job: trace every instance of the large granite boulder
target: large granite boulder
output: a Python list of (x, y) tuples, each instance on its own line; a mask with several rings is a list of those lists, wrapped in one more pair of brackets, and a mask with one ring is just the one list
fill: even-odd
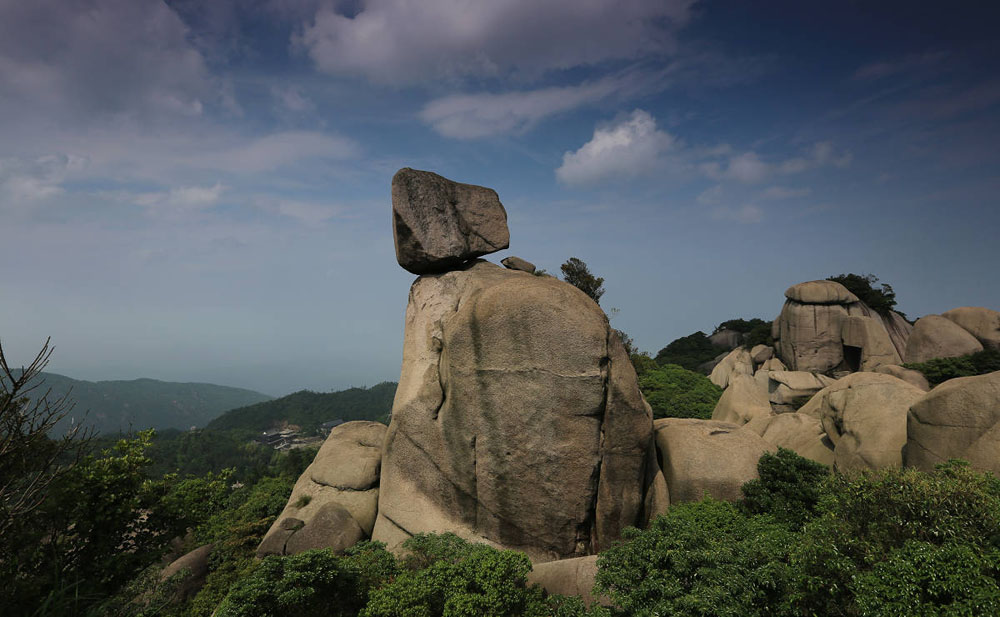
[(971, 334), (953, 321), (939, 315), (927, 315), (916, 322), (913, 330), (908, 340), (905, 356), (907, 363), (918, 363), (937, 358), (959, 357), (983, 350), (982, 344)]
[(984, 347), (996, 349), (1000, 349), (1000, 312), (981, 307), (961, 307), (944, 312), (941, 316), (955, 323), (974, 336)]
[(766, 452), (777, 452), (776, 448), (751, 431), (741, 430), (739, 425), (720, 421), (683, 418), (663, 418), (655, 421), (656, 443), (661, 459), (661, 465), (670, 494), (671, 503), (698, 501), (706, 494), (716, 499), (735, 501), (742, 497), (741, 486), (747, 481), (758, 478), (757, 465), (759, 458)]
[(844, 348), (844, 355), (848, 370), (857, 371), (872, 371), (881, 365), (899, 365), (902, 361), (882, 321), (878, 317), (859, 315), (849, 315), (842, 321), (841, 338)]
[(295, 484), (287, 504), (262, 541), (257, 552), (258, 556), (294, 554), (314, 548), (332, 548), (336, 551), (342, 551), (372, 534), (377, 512), (382, 446), (387, 427), (377, 422), (355, 421), (342, 424), (332, 430), (312, 462)]
[(712, 414), (712, 420), (716, 420), (741, 425), (761, 416), (770, 416), (772, 412), (768, 397), (766, 385), (762, 386), (753, 377), (743, 374), (737, 374), (731, 378), (728, 386), (723, 392)]
[(779, 357), (790, 370), (823, 373), (844, 365), (844, 351), (841, 337), (842, 323), (848, 315), (847, 304), (859, 302), (857, 297), (840, 284), (832, 281), (812, 281), (791, 286), (785, 293), (787, 299), (772, 328)]
[(906, 465), (929, 471), (937, 464), (955, 458), (967, 459), (974, 467), (1000, 476), (1000, 371), (984, 375), (952, 379), (940, 384), (911, 406), (909, 415), (905, 459)]
[(431, 172), (402, 168), (392, 178), (392, 195), (393, 229), (397, 260), (402, 267), (415, 274), (439, 272), (456, 267), (471, 259), (507, 248), (510, 244), (506, 212), (494, 190), (484, 187), (454, 182)]
[(911, 405), (925, 395), (923, 391), (904, 381), (888, 375), (861, 371), (845, 377), (818, 392), (797, 414), (817, 418), (834, 446), (834, 466), (838, 471), (902, 466), (902, 450), (907, 440), (907, 413)]
[(587, 607), (598, 601), (603, 604), (609, 603), (605, 598), (596, 598), (593, 594), (593, 589), (597, 572), (597, 555), (587, 556), (534, 564), (532, 570), (527, 577), (527, 584), (532, 585), (536, 584), (540, 586), (549, 594), (556, 594), (564, 596), (580, 596)]
[(453, 532), (466, 539), (523, 551), (536, 562), (589, 555), (617, 540), (623, 527), (644, 523), (649, 494), (664, 490), (653, 450), (651, 411), (639, 392), (636, 376), (622, 343), (598, 305), (577, 288), (551, 277), (540, 277), (478, 261), (459, 270), (420, 277), (412, 284), (406, 314), (402, 370), (383, 451), (378, 516), (372, 537), (396, 550), (407, 537), (420, 532)]
[(755, 418), (746, 424), (742, 430), (753, 431), (770, 444), (792, 450), (800, 455), (825, 465), (832, 466), (834, 462), (834, 445), (827, 436), (821, 421), (815, 417), (799, 413), (787, 413)]

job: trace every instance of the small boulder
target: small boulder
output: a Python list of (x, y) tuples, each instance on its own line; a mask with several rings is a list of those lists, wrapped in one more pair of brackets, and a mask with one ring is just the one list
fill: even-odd
[(592, 591), (597, 571), (597, 554), (581, 557), (533, 564), (533, 570), (527, 574), (527, 585), (539, 585), (549, 594), (556, 594), (564, 596), (580, 596), (588, 608), (597, 600), (602, 604), (608, 603), (602, 598), (595, 598)]
[(670, 503), (699, 501), (706, 493), (716, 499), (734, 501), (742, 498), (741, 487), (745, 482), (758, 477), (757, 462), (765, 452), (774, 452), (778, 449), (753, 432), (740, 430), (740, 425), (718, 421), (683, 418), (664, 418), (654, 421), (657, 448), (661, 458), (661, 465), (670, 495)]
[(723, 329), (709, 336), (709, 341), (715, 346), (730, 350), (734, 349), (742, 344), (742, 334), (738, 331), (727, 329)]
[(771, 371), (768, 375), (768, 384), (769, 400), (775, 412), (784, 413), (795, 411), (822, 389), (837, 381), (829, 376), (816, 373), (801, 371)]
[(857, 297), (841, 284), (834, 281), (821, 280), (799, 283), (788, 288), (785, 292), (785, 297), (790, 300), (804, 304), (815, 304), (824, 305), (835, 304), (844, 305), (860, 301)]
[(455, 182), (431, 172), (402, 168), (392, 178), (393, 229), (397, 260), (402, 267), (415, 274), (447, 271), (477, 257), (504, 249), (510, 246), (506, 212), (495, 191), (485, 187)]
[(755, 366), (760, 366), (773, 357), (774, 351), (773, 347), (767, 345), (759, 344), (750, 349), (750, 355)]
[(907, 438), (905, 454), (905, 464), (930, 472), (936, 464), (955, 458), (967, 459), (974, 467), (1000, 475), (1000, 388), (1000, 371), (984, 375), (951, 379), (937, 386), (911, 406), (907, 422)]
[(722, 388), (726, 388), (731, 380), (732, 376), (740, 374), (751, 376), (753, 375), (753, 363), (749, 352), (742, 347), (738, 347), (725, 356), (712, 370), (709, 379), (716, 385)]
[(926, 378), (921, 372), (896, 365), (882, 365), (875, 368), (874, 372), (884, 374), (890, 375), (911, 384), (925, 392), (931, 389), (929, 383)]
[(179, 603), (197, 594), (204, 585), (209, 571), (208, 560), (213, 548), (212, 543), (195, 549), (175, 560), (165, 567), (160, 574), (160, 580), (164, 581), (180, 573), (185, 572), (179, 581), (177, 588), (173, 591), (171, 600), (175, 603)]
[(758, 417), (767, 417), (771, 415), (771, 408), (768, 398), (766, 386), (762, 387), (753, 377), (743, 374), (738, 374), (731, 377), (729, 385), (723, 392), (712, 414), (712, 420), (742, 425)]
[(974, 336), (951, 320), (939, 315), (927, 315), (917, 321), (911, 334), (908, 339), (905, 356), (907, 362), (914, 363), (924, 362), (936, 358), (958, 357), (974, 353), (983, 350), (983, 346)]
[(536, 266), (530, 262), (516, 256), (510, 256), (501, 260), (501, 264), (505, 267), (512, 270), (524, 271), (530, 273), (534, 273), (536, 269)]
[(996, 349), (1000, 349), (1000, 312), (981, 307), (961, 307), (944, 312), (941, 316), (955, 323), (974, 336), (984, 347)]
[(912, 385), (889, 375), (867, 372), (853, 373), (823, 389), (799, 410), (799, 415), (811, 416), (819, 420), (834, 447), (834, 466), (839, 471), (902, 466), (902, 450), (907, 440), (907, 413), (911, 405), (924, 396), (924, 392)]

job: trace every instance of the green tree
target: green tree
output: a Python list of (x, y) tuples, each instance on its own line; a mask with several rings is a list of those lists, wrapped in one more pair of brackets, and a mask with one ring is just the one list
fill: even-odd
[(718, 401), (722, 394), (722, 390), (703, 375), (686, 369), (677, 365), (668, 364), (654, 369), (647, 370), (639, 379), (639, 387), (653, 410), (654, 418), (671, 417), (701, 418), (706, 419), (710, 418)]
[(950, 358), (936, 358), (920, 363), (908, 363), (903, 365), (907, 368), (913, 369), (922, 373), (928, 381), (930, 385), (935, 386), (952, 378), (980, 375), (1000, 371), (1000, 350), (988, 348), (981, 351), (965, 356)]
[(770, 514), (777, 521), (787, 525), (793, 530), (799, 530), (813, 516), (821, 495), (823, 486), (830, 473), (829, 467), (798, 455), (794, 451), (779, 447), (777, 454), (766, 453), (759, 459), (757, 467), (759, 478), (746, 483), (741, 487), (743, 495), (740, 507), (749, 514)]
[(888, 315), (896, 305), (896, 298), (893, 288), (888, 283), (882, 283), (879, 289), (874, 286), (879, 282), (878, 277), (872, 274), (859, 274), (849, 273), (828, 277), (828, 280), (840, 283), (873, 310), (882, 315)]
[(600, 277), (595, 277), (590, 271), (586, 263), (576, 257), (572, 257), (560, 266), (565, 281), (573, 285), (582, 291), (599, 304), (601, 296), (606, 292), (603, 287), (604, 279)]
[(660, 365), (675, 364), (691, 371), (696, 370), (700, 365), (713, 359), (722, 353), (727, 352), (725, 348), (713, 345), (704, 332), (700, 331), (675, 340), (659, 351), (655, 357), (656, 362)]

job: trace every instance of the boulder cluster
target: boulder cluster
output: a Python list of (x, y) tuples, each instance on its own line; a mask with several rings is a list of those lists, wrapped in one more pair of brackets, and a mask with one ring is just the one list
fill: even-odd
[(1000, 346), (1000, 312), (966, 307), (910, 323), (897, 313), (877, 314), (838, 282), (812, 281), (792, 286), (773, 328), (774, 345), (743, 349), (738, 335), (715, 340), (734, 349), (716, 361), (710, 379), (725, 390), (710, 420), (670, 418), (654, 421), (622, 342), (599, 306), (583, 292), (550, 276), (535, 276), (535, 265), (516, 257), (505, 258), (501, 267), (479, 258), (510, 246), (506, 212), (494, 190), (452, 181), (433, 173), (404, 168), (392, 179), (392, 219), (398, 265), (419, 276), (411, 286), (406, 312), (402, 369), (388, 427), (375, 422), (349, 422), (335, 428), (294, 488), (288, 504), (259, 546), (258, 555), (289, 554), (323, 546), (343, 550), (368, 537), (396, 551), (415, 533), (452, 532), (465, 539), (525, 552), (537, 565), (534, 580), (555, 591), (582, 590), (594, 574), (595, 554), (618, 540), (626, 526), (643, 526), (673, 503), (703, 498), (738, 499), (741, 484), (756, 477), (759, 456), (782, 447), (841, 470), (907, 465), (925, 468), (952, 457), (964, 457), (979, 467), (1000, 473), (1000, 373), (949, 381), (931, 391), (921, 374), (900, 364)]

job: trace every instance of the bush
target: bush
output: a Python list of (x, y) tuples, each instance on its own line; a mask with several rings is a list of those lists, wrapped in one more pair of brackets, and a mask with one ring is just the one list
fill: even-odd
[(637, 617), (672, 616), (727, 616), (738, 617), (788, 614), (785, 608), (791, 574), (788, 562), (788, 552), (794, 540), (794, 534), (767, 516), (746, 516), (734, 504), (707, 499), (698, 503), (675, 504), (646, 530), (626, 529), (623, 535), (625, 542), (602, 553), (598, 561), (597, 590), (609, 596), (625, 615)]
[(419, 534), (406, 541), (403, 546), (411, 553), (404, 561), (405, 569), (394, 580), (372, 592), (370, 600), (360, 615), (367, 617), (541, 617), (548, 615), (548, 607), (540, 588), (526, 586), (526, 577), (531, 568), (530, 560), (523, 553), (497, 550), (482, 544), (471, 544), (449, 533), (438, 536)]
[(673, 417), (709, 419), (722, 393), (722, 389), (715, 385), (705, 376), (686, 369), (680, 366), (669, 364), (646, 372), (639, 380), (640, 389), (653, 409), (654, 418)]
[(713, 359), (722, 353), (727, 352), (725, 348), (713, 345), (704, 333), (700, 331), (675, 340), (659, 351), (654, 360), (661, 366), (672, 364), (678, 365), (690, 371), (696, 370), (700, 365)]
[(294, 615), (298, 617), (354, 617), (365, 604), (366, 591), (357, 570), (344, 560), (336, 556), (331, 549), (305, 551), (297, 555), (285, 557), (267, 557), (246, 576), (236, 582), (218, 608), (216, 614), (220, 617), (270, 617), (276, 615)]
[(749, 481), (742, 486), (743, 499), (740, 504), (747, 514), (767, 514), (794, 530), (799, 530), (813, 515), (822, 493), (823, 482), (829, 477), (830, 469), (824, 465), (800, 456), (793, 451), (779, 447), (777, 454), (766, 453), (759, 459), (757, 467), (759, 479)]
[(1000, 350), (989, 348), (969, 355), (952, 358), (935, 358), (922, 363), (906, 363), (904, 367), (916, 370), (922, 373), (932, 386), (954, 378), (980, 375), (1000, 371)]
[[(986, 560), (1000, 551), (1000, 481), (991, 475), (974, 472), (965, 463), (951, 461), (929, 474), (911, 469), (890, 469), (850, 476), (834, 475), (827, 481), (814, 518), (806, 524), (791, 558), (797, 580), (792, 600), (797, 609), (805, 614), (838, 615), (866, 614), (861, 608), (885, 599), (921, 607), (917, 610), (903, 610), (895, 614), (952, 614), (938, 610), (941, 606), (973, 604), (991, 596), (999, 580), (995, 561), (957, 561), (961, 555), (976, 554)], [(931, 564), (938, 564), (939, 587), (925, 588), (921, 582)], [(997, 603), (992, 610), (962, 614), (996, 614)], [(899, 583), (899, 595), (885, 586)]]
[(882, 315), (888, 315), (896, 305), (895, 293), (890, 285), (882, 282), (880, 290), (873, 287), (880, 280), (873, 274), (860, 275), (852, 273), (828, 277), (827, 280), (838, 282), (845, 287), (873, 310)]

